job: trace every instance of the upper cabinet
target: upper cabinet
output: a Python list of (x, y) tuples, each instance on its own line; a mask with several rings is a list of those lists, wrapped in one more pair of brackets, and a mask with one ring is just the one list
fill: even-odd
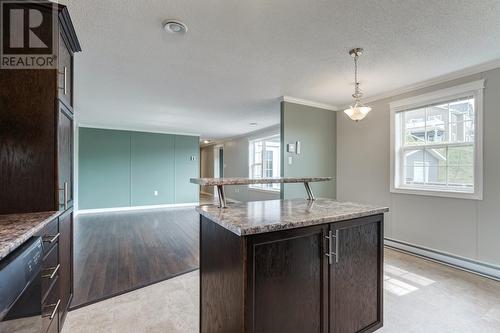
[(58, 210), (65, 210), (71, 208), (73, 195), (73, 82), (73, 57), (81, 48), (66, 6), (55, 4), (39, 4), (36, 9), (44, 13), (57, 11), (59, 31), (59, 38), (54, 42), (57, 64), (54, 69), (12, 69), (0, 68), (0, 175), (0, 214)]
[(82, 50), (77, 37), (67, 9), (63, 6), (59, 13), (59, 31), (60, 29), (58, 48), (58, 96), (60, 100), (68, 106), (70, 111), (73, 111), (74, 100), (73, 93), (74, 64), (73, 57), (75, 53)]

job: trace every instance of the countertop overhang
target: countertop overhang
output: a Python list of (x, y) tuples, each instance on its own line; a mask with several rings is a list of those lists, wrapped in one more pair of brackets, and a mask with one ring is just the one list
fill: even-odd
[(329, 223), (385, 213), (389, 211), (388, 207), (370, 205), (351, 202), (341, 202), (330, 199), (319, 198), (314, 201), (303, 199), (277, 200), (258, 201), (242, 203), (229, 203), (226, 209), (211, 205), (200, 206), (196, 207), (198, 213), (239, 236), (244, 236), (316, 225)]
[(237, 185), (264, 184), (281, 183), (302, 183), (315, 182), (330, 181), (333, 177), (278, 177), (274, 178), (191, 178), (190, 181), (191, 183), (200, 185), (205, 186), (214, 186)]
[(0, 215), (0, 260), (6, 257), (30, 238), (45, 227), (48, 223), (58, 217), (62, 213), (58, 211), (47, 211), (49, 212), (26, 213), (16, 214)]

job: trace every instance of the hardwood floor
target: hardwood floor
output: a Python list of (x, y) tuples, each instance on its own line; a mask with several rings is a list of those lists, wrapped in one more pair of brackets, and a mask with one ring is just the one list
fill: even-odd
[(75, 308), (107, 298), (163, 280), (199, 268), (199, 257), (198, 244), (199, 238), (198, 229), (199, 217), (193, 207), (183, 208), (150, 210), (110, 213), (88, 214), (77, 216), (74, 227), (74, 249), (75, 253), (74, 276), (74, 296), (71, 307)]

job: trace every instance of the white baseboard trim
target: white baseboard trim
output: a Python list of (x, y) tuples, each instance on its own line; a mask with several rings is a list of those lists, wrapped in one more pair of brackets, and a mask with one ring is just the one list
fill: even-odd
[(75, 212), (75, 216), (78, 215), (97, 213), (114, 212), (124, 211), (147, 210), (151, 209), (172, 208), (198, 206), (200, 202), (196, 202), (192, 203), (171, 204), (153, 205), (138, 206), (124, 207), (105, 208), (95, 209), (87, 209), (79, 210)]
[(403, 252), (407, 253), (449, 266), (456, 268), (485, 277), (499, 281), (500, 281), (500, 267), (474, 260), (439, 251), (404, 242), (392, 239), (386, 238), (384, 240), (385, 246)]

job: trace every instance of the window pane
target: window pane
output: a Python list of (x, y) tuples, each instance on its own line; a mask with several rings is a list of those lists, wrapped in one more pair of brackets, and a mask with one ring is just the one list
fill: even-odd
[(425, 152), (424, 158), (427, 163), (430, 167), (446, 167), (447, 163), (447, 157), (446, 148), (441, 148), (437, 149), (426, 149)]
[(405, 131), (405, 145), (410, 145), (423, 144), (425, 141), (425, 109), (418, 109), (414, 110), (403, 112), (403, 119)]
[[(280, 177), (280, 136), (274, 136), (269, 138), (258, 140), (254, 140), (250, 141), (249, 150), (250, 156), (249, 161), (250, 177), (256, 178), (273, 177)], [(249, 187), (273, 190), (280, 190), (280, 184), (253, 184)]]
[(450, 143), (467, 142), (474, 142), (474, 123), (471, 121), (465, 121), (467, 122), (450, 123)]
[(464, 99), (456, 101), (450, 102), (449, 105), (450, 118), (450, 122), (455, 122), (474, 121), (474, 98), (467, 98), (469, 99)]
[(426, 139), (428, 143), (447, 142), (446, 128), (446, 124), (448, 123), (448, 104), (443, 104), (426, 108)]
[(446, 185), (446, 176), (447, 170), (446, 166), (427, 166), (425, 172), (426, 176), (425, 183), (428, 185), (440, 185), (438, 186)]
[[(398, 113), (402, 133), (396, 133), (404, 136), (403, 147), (396, 147), (396, 154), (402, 151), (401, 166), (402, 175), (398, 182), (406, 185), (437, 190), (472, 191), (474, 187), (475, 139), (475, 112), (474, 107), (475, 101), (473, 97), (466, 97), (458, 99), (451, 100), (435, 105), (430, 105), (413, 110), (405, 111)], [(419, 150), (411, 146), (420, 146)]]
[(261, 164), (254, 164), (253, 167), (253, 177), (256, 178), (260, 178), (262, 177), (261, 170)]
[(449, 186), (460, 186), (469, 187), (473, 186), (474, 180), (474, 170), (472, 166), (448, 166), (448, 182)]
[(424, 149), (419, 149), (417, 150), (408, 150), (404, 152), (404, 180), (405, 184), (411, 184), (420, 183), (420, 184), (424, 183), (425, 178), (424, 171)]
[(421, 145), (425, 143), (425, 127), (420, 127), (416, 128), (411, 128), (406, 130), (405, 137), (405, 144), (406, 146), (417, 145)]
[(472, 167), (474, 164), (474, 150), (473, 146), (466, 146), (462, 147), (448, 147), (448, 166), (467, 166)]

